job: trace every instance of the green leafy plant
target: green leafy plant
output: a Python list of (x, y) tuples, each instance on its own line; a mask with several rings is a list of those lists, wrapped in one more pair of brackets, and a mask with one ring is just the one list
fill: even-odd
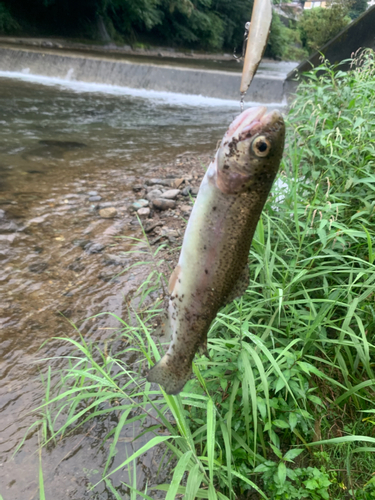
[(267, 493), (275, 500), (287, 500), (300, 499), (304, 498), (314, 500), (328, 500), (330, 497), (328, 490), (332, 483), (324, 467), (318, 469), (317, 467), (297, 468), (289, 468), (288, 465), (290, 463), (304, 451), (301, 449), (291, 449), (283, 456), (279, 449), (271, 445), (275, 455), (279, 458), (279, 462), (272, 461), (268, 460), (256, 467), (253, 471), (262, 473), (262, 479)]
[(302, 16), (298, 23), (298, 28), (303, 45), (311, 53), (317, 50), (323, 45), (335, 36), (347, 25), (351, 22), (349, 15), (351, 2), (347, 0), (343, 0), (339, 2), (333, 1), (328, 2), (327, 8), (323, 8), (319, 7), (304, 11)]

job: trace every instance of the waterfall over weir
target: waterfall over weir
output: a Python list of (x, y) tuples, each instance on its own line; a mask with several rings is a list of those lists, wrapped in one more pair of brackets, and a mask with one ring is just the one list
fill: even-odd
[[(238, 101), (241, 75), (237, 72), (191, 68), (189, 67), (137, 62), (120, 58), (115, 59), (103, 56), (91, 55), (65, 52), (56, 52), (52, 50), (40, 50), (27, 47), (2, 47), (0, 49), (0, 71), (29, 73), (35, 75), (83, 82), (164, 92), (204, 96)], [(262, 103), (282, 103), (284, 98), (283, 86), (286, 74), (269, 71), (259, 71), (252, 84), (247, 96), (247, 101)]]

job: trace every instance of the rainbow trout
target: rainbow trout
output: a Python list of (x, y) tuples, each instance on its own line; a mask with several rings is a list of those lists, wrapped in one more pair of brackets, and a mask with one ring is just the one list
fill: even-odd
[(178, 394), (191, 376), (193, 359), (198, 349), (206, 346), (208, 330), (219, 309), (246, 290), (248, 283), (248, 258), (250, 246), (261, 212), (266, 201), (278, 170), (283, 150), (285, 130), (282, 115), (277, 111), (266, 113), (266, 107), (247, 109), (235, 119), (224, 136), (220, 146), (202, 181), (194, 207), (188, 222), (178, 263), (169, 280), (168, 329), (172, 337), (167, 353), (148, 373), (147, 381), (162, 384), (167, 394)]

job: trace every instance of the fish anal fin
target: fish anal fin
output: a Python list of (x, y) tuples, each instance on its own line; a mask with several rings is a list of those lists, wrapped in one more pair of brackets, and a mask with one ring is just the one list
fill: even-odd
[(246, 291), (249, 285), (249, 278), (250, 280), (249, 272), (249, 268), (248, 264), (246, 264), (239, 277), (235, 283), (231, 291), (228, 295), (225, 301), (225, 304), (229, 304), (231, 302), (236, 298), (238, 298), (242, 296)]
[(173, 291), (177, 280), (180, 273), (181, 267), (178, 263), (171, 275), (169, 280), (168, 291), (171, 294)]

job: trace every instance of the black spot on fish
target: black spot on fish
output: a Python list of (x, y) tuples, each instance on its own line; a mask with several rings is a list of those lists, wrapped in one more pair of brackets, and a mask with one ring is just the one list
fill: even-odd
[(209, 270), (205, 269), (205, 273), (208, 274), (208, 271)]
[(213, 207), (213, 211), (216, 211), (217, 207), (215, 207), (217, 206)]

